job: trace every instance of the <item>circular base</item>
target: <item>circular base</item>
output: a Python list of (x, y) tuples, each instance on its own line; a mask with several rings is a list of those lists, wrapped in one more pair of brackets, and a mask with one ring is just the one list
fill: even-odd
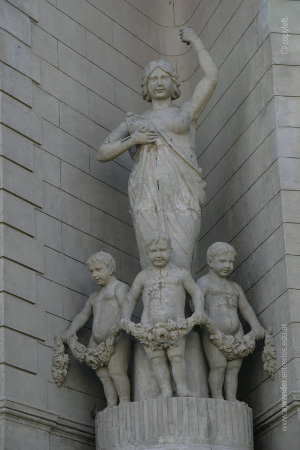
[(228, 449), (241, 450), (253, 450), (252, 411), (247, 405), (237, 402), (230, 402), (218, 399), (190, 398), (179, 398), (175, 397), (166, 399), (152, 399), (123, 404), (116, 407), (99, 412), (96, 417), (96, 450), (150, 450), (154, 449), (177, 450), (224, 450)]

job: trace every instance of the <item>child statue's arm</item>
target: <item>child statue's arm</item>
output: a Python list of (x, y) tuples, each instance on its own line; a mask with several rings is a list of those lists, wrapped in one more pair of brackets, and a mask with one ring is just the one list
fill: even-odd
[(191, 275), (188, 271), (186, 271), (183, 278), (183, 286), (185, 290), (186, 290), (191, 297), (195, 312), (195, 314), (205, 315), (206, 317), (206, 314), (204, 310), (204, 297), (202, 292), (200, 288), (193, 279)]
[(115, 291), (115, 296), (120, 308), (122, 308), (126, 297), (128, 292), (129, 288), (125, 283), (121, 283), (121, 282), (116, 286)]
[(62, 337), (63, 341), (65, 341), (66, 342), (68, 338), (74, 335), (91, 319), (93, 312), (92, 306), (92, 302), (93, 294), (92, 294), (87, 301), (84, 307), (80, 313), (74, 318), (70, 326), (66, 331)]
[(130, 320), (132, 314), (137, 302), (143, 291), (143, 272), (141, 272), (135, 279), (132, 286), (127, 295), (124, 301), (122, 311), (122, 319), (126, 320)]
[(238, 288), (239, 292), (238, 307), (240, 312), (242, 316), (247, 322), (251, 327), (252, 330), (255, 331), (257, 338), (261, 339), (263, 338), (265, 334), (265, 330), (264, 329), (260, 323), (253, 309), (247, 300), (240, 286), (236, 285)]

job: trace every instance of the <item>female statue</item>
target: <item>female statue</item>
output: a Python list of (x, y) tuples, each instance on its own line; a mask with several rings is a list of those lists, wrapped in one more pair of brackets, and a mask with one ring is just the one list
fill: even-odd
[(159, 230), (166, 232), (171, 238), (173, 250), (172, 262), (176, 265), (190, 270), (200, 230), (201, 218), (201, 207), (205, 200), (205, 183), (198, 167), (195, 150), (195, 140), (196, 122), (210, 98), (217, 83), (218, 75), (217, 67), (201, 41), (191, 28), (181, 28), (180, 33), (181, 41), (192, 45), (197, 53), (203, 77), (196, 87), (191, 99), (178, 108), (171, 102), (180, 96), (178, 76), (172, 66), (163, 60), (150, 62), (145, 69), (142, 81), (142, 94), (144, 99), (151, 103), (151, 108), (141, 115), (128, 112), (126, 120), (110, 134), (99, 150), (98, 160), (101, 162), (110, 161), (129, 149), (135, 165), (129, 179), (129, 199), (142, 267), (146, 268), (149, 263), (145, 250), (145, 242), (150, 235)]

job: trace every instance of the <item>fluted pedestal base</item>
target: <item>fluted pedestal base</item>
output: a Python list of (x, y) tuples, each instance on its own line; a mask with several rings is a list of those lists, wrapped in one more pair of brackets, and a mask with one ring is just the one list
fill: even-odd
[(121, 405), (98, 413), (96, 417), (96, 450), (123, 450), (144, 449), (150, 450), (158, 449), (173, 450), (177, 449), (184, 450), (192, 449), (196, 450), (225, 450), (229, 449), (240, 450), (253, 450), (252, 411), (247, 405), (221, 400), (198, 398), (170, 398), (168, 399), (150, 399)]

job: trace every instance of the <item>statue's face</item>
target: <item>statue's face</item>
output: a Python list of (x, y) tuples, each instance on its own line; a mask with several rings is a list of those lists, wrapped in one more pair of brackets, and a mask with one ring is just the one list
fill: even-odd
[(234, 256), (229, 251), (228, 253), (214, 256), (214, 257), (209, 260), (209, 265), (212, 270), (219, 276), (223, 278), (226, 278), (232, 273), (234, 264)]
[(173, 88), (173, 82), (171, 76), (159, 67), (153, 70), (153, 71), (149, 77), (148, 82), (148, 89), (151, 99), (156, 100), (163, 100), (168, 98), (172, 96)]
[(91, 273), (93, 281), (97, 284), (101, 286), (103, 286), (107, 284), (112, 274), (112, 267), (101, 261), (97, 261), (91, 264), (89, 269)]
[(148, 255), (152, 265), (158, 268), (162, 268), (166, 266), (170, 259), (171, 254), (171, 250), (170, 246), (166, 240), (164, 239), (158, 239), (160, 240), (156, 243), (151, 244), (148, 248)]

